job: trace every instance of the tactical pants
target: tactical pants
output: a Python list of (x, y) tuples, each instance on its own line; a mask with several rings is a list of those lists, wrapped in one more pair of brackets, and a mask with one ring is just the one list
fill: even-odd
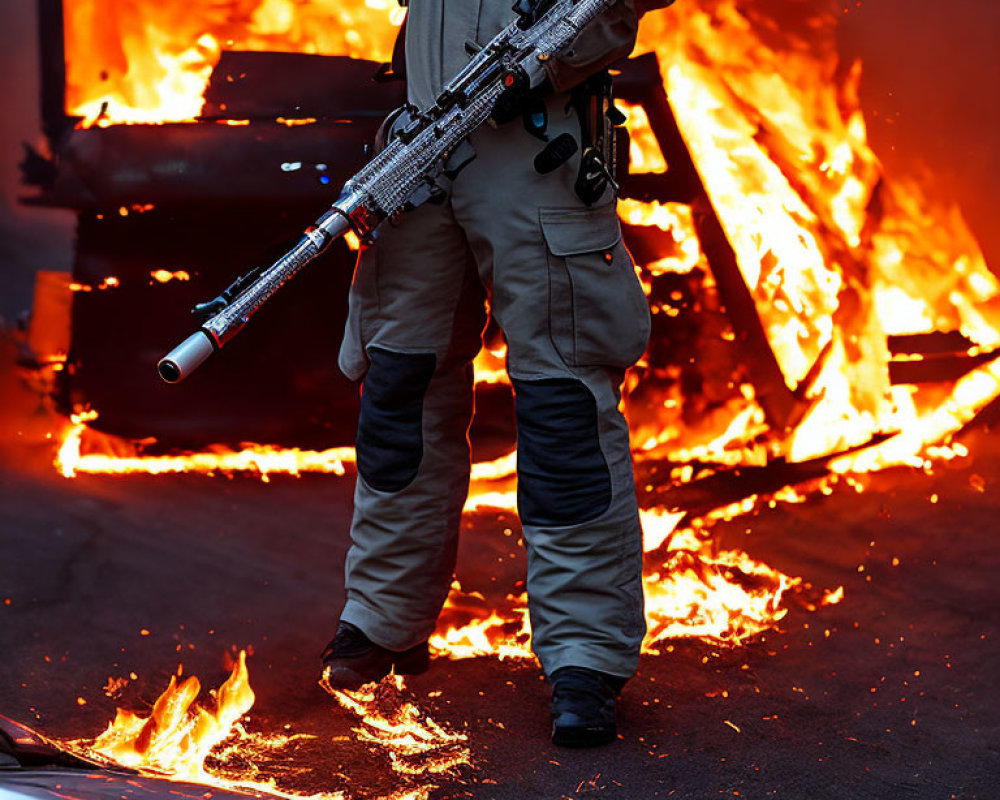
[[(362, 250), (350, 295), (350, 310), (339, 366), (350, 379), (364, 379), (357, 442), (358, 479), (346, 572), (347, 602), (341, 618), (358, 626), (376, 643), (392, 650), (405, 650), (430, 636), (452, 581), (461, 511), (468, 491), (470, 466), (468, 431), (473, 410), (472, 360), (481, 346), (485, 295), (508, 343), (508, 371), (515, 391), (518, 434), (518, 505), (528, 553), (527, 585), (534, 649), (547, 675), (567, 665), (584, 666), (626, 678), (635, 672), (644, 625), (641, 577), (641, 539), (627, 427), (619, 408), (623, 371), (641, 355), (649, 335), (649, 311), (620, 232), (613, 199), (588, 209), (573, 192), (579, 156), (547, 175), (536, 174), (532, 160), (543, 145), (516, 121), (495, 129), (485, 127), (471, 137), (478, 157), (451, 182), (446, 203), (427, 204), (384, 225), (375, 244)], [(579, 134), (579, 123), (564, 94), (549, 99), (549, 135)]]

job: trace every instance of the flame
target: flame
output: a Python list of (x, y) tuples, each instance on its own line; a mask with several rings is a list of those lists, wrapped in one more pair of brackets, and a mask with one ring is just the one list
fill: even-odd
[[(792, 30), (778, 32), (757, 8), (729, 0), (694, 0), (644, 17), (637, 51), (655, 50), (678, 124), (751, 290), (772, 349), (789, 386), (803, 392), (808, 413), (790, 434), (763, 429), (763, 411), (747, 393), (746, 380), (731, 379), (735, 392), (695, 410), (702, 399), (679, 393), (680, 381), (697, 369), (640, 364), (646, 373), (630, 376), (628, 412), (643, 452), (677, 461), (697, 459), (726, 464), (762, 464), (777, 456), (799, 461), (861, 445), (878, 434), (921, 428), (934, 410), (935, 392), (888, 384), (885, 334), (958, 329), (983, 349), (1000, 347), (1000, 288), (956, 209), (934, 209), (917, 186), (888, 179), (866, 140), (865, 120), (858, 101), (859, 66), (838, 70), (832, 14), (807, 19), (808, 38)], [(190, 119), (197, 113), (208, 70), (222, 48), (358, 55), (386, 59), (402, 15), (391, 0), (226, 0), (193, 10), (170, 2), (151, 7), (136, 0), (69, 0), (66, 5), (69, 109), (94, 121), (94, 104), (102, 105), (101, 122)], [(656, 318), (681, 316), (675, 289), (665, 301), (652, 287), (665, 275), (699, 275), (699, 291), (712, 292), (714, 284), (686, 204), (624, 200), (619, 207), (624, 221), (655, 234), (661, 254), (638, 269)], [(627, 104), (633, 171), (656, 174), (668, 167), (645, 109)], [(484, 350), (476, 360), (478, 383), (506, 382), (503, 349)], [(904, 454), (902, 444), (880, 449), (897, 463), (914, 463), (932, 444), (929, 434), (903, 437), (918, 449)], [(736, 338), (731, 328), (714, 333), (725, 343)], [(643, 378), (660, 385), (657, 391), (643, 389)], [(176, 108), (171, 100), (181, 88), (186, 95)], [(947, 438), (958, 428), (934, 429)]]
[(81, 283), (73, 281), (68, 284), (70, 291), (75, 292), (90, 292), (95, 290), (100, 291), (118, 287), (120, 284), (120, 279), (114, 276), (108, 276), (102, 280), (100, 284), (94, 285)]
[(663, 640), (685, 637), (693, 637), (712, 644), (738, 644), (776, 625), (789, 611), (783, 604), (785, 592), (803, 585), (803, 579), (789, 576), (756, 560), (741, 550), (726, 550), (714, 554), (710, 541), (697, 536), (694, 529), (685, 529), (672, 535), (665, 560), (660, 568), (644, 577), (646, 605), (647, 636), (643, 644), (643, 652), (660, 653)]
[(304, 471), (345, 475), (345, 465), (354, 463), (354, 448), (344, 447), (315, 451), (249, 444), (238, 450), (219, 446), (210, 451), (175, 455), (144, 455), (141, 451), (142, 444), (98, 433), (87, 425), (98, 417), (97, 411), (89, 410), (71, 414), (71, 423), (64, 434), (55, 459), (55, 466), (64, 477), (73, 478), (80, 474), (101, 474), (110, 475), (191, 473), (213, 474), (254, 473), (267, 483), (272, 474), (301, 475)]
[(506, 345), (503, 344), (493, 349), (484, 346), (475, 359), (473, 364), (476, 384), (491, 384), (504, 383), (509, 384), (509, 378), (506, 371)]
[[(860, 66), (839, 68), (829, 13), (807, 20), (808, 36), (775, 27), (754, 5), (733, 0), (691, 0), (643, 19), (639, 50), (656, 51), (673, 113), (754, 300), (768, 341), (789, 388), (798, 392), (804, 413), (789, 432), (771, 429), (752, 378), (730, 354), (737, 335), (719, 308), (717, 287), (687, 204), (625, 199), (619, 205), (619, 216), (656, 248), (636, 269), (660, 331), (697, 315), (698, 335), (688, 362), (661, 363), (652, 350), (627, 377), (624, 407), (630, 421), (637, 463), (658, 461), (667, 486), (684, 485), (713, 470), (828, 458), (829, 476), (767, 495), (752, 495), (697, 516), (664, 506), (643, 509), (646, 653), (664, 653), (680, 638), (693, 638), (715, 647), (737, 645), (780, 625), (794, 602), (810, 613), (844, 600), (844, 586), (820, 590), (737, 549), (720, 549), (711, 538), (714, 523), (841, 486), (863, 490), (855, 475), (896, 465), (928, 470), (938, 461), (969, 455), (952, 437), (1000, 394), (1000, 357), (981, 363), (958, 380), (925, 385), (890, 386), (887, 335), (956, 331), (973, 343), (968, 355), (993, 354), (1000, 346), (1000, 286), (958, 210), (932, 202), (921, 185), (887, 176), (869, 145), (858, 97)], [(287, 50), (387, 58), (401, 17), (391, 0), (220, 0), (211, 4), (147, 4), (137, 0), (67, 0), (68, 109), (88, 125), (196, 119), (209, 76), (223, 49)], [(213, 775), (203, 766), (208, 752), (234, 733), (237, 748), (248, 742), (237, 721), (253, 702), (243, 655), (212, 711), (195, 706), (199, 683), (174, 678), (147, 718), (120, 710), (108, 730), (91, 743), (74, 743), (86, 752), (147, 771), (218, 785), (248, 787)], [(90, 428), (95, 411), (74, 413), (55, 458), (62, 475), (188, 472), (290, 474), (314, 471), (343, 475), (355, 460), (351, 448), (305, 451), (257, 445), (167, 456), (145, 455), (141, 443), (124, 442)], [(354, 692), (328, 691), (359, 720), (354, 732), (360, 740), (384, 750), (401, 781), (453, 772), (471, 761), (467, 737), (436, 723), (407, 698), (401, 677)], [(454, 584), (429, 645), (437, 658), (532, 659), (527, 596), (515, 591), (496, 601)], [(475, 466), (466, 514), (511, 513), (516, 507), (515, 453)], [(655, 175), (669, 168), (644, 108), (629, 106), (632, 171)], [(477, 385), (507, 382), (503, 346), (482, 350), (475, 363)], [(429, 798), (433, 787), (420, 783), (393, 792), (392, 799)], [(73, 284), (79, 293), (114, 288), (116, 277), (95, 285)], [(285, 126), (309, 124), (311, 119), (280, 119)], [(272, 782), (251, 785), (280, 796)]]
[[(273, 776), (264, 775), (255, 762), (284, 762), (288, 757), (282, 752), (295, 740), (315, 737), (301, 734), (251, 734), (239, 723), (256, 700), (249, 682), (245, 651), (240, 652), (228, 678), (214, 694), (213, 708), (195, 704), (202, 686), (194, 676), (179, 681), (180, 669), (156, 701), (148, 717), (119, 708), (107, 729), (94, 739), (61, 742), (68, 750), (99, 763), (114, 763), (137, 771), (141, 774), (291, 800), (347, 800), (343, 792), (325, 792), (307, 795), (281, 789)], [(378, 747), (388, 755), (392, 767), (405, 785), (379, 800), (427, 800), (435, 786), (426, 779), (452, 773), (471, 762), (467, 736), (438, 724), (406, 697), (403, 680), (393, 674), (378, 684), (372, 684), (352, 693), (326, 688), (342, 706), (358, 717), (360, 724), (354, 731), (360, 741)], [(283, 767), (282, 774), (293, 775), (298, 771)]]
[(874, 471), (892, 465), (907, 465), (919, 468), (930, 468), (933, 459), (948, 459), (960, 454), (962, 446), (956, 443), (955, 448), (932, 446), (937, 442), (944, 441), (949, 434), (960, 429), (974, 417), (976, 409), (981, 408), (1000, 395), (1000, 357), (960, 378), (945, 399), (935, 408), (922, 414), (915, 412), (915, 418), (904, 430), (876, 446), (855, 454), (838, 457), (831, 462), (831, 469), (839, 473)]
[[(618, 214), (622, 221), (633, 226), (654, 227), (670, 235), (669, 240), (662, 236), (658, 242), (664, 253), (660, 258), (642, 265), (639, 271), (640, 278), (647, 278), (643, 282), (648, 296), (651, 285), (648, 278), (670, 272), (686, 275), (699, 266), (707, 269), (707, 265), (694, 229), (690, 206), (679, 203), (646, 202), (623, 197), (618, 203)], [(666, 312), (670, 308), (653, 306), (651, 310), (655, 313)]]
[(66, 113), (83, 118), (83, 126), (192, 121), (202, 112), (204, 90), (223, 50), (300, 52), (388, 60), (404, 11), (392, 0), (219, 0), (209, 3), (166, 2), (150, 3), (140, 0), (66, 0), (63, 7), (66, 38)]
[[(644, 373), (630, 377), (628, 412), (643, 453), (679, 462), (702, 460), (718, 464), (765, 464), (777, 455), (796, 462), (864, 445), (878, 434), (902, 432), (873, 450), (837, 463), (840, 470), (923, 463), (936, 442), (945, 441), (1000, 392), (980, 367), (944, 400), (938, 387), (889, 386), (886, 334), (960, 330), (985, 353), (1000, 346), (1000, 287), (956, 208), (936, 208), (915, 184), (889, 179), (867, 143), (864, 118), (858, 101), (859, 65), (854, 65), (839, 84), (833, 16), (821, 14), (807, 21), (809, 39), (791, 30), (779, 32), (755, 6), (724, 0), (699, 0), (644, 17), (638, 49), (655, 51), (678, 124), (752, 293), (769, 342), (790, 388), (802, 391), (806, 414), (789, 434), (768, 429), (750, 386), (734, 378), (729, 398), (719, 397), (706, 409), (697, 395), (679, 391), (683, 375), (711, 376), (697, 367), (661, 367), (643, 363)], [(691, 274), (707, 298), (715, 291), (685, 206), (626, 200), (620, 204), (623, 221), (656, 233), (669, 256), (640, 266), (654, 315), (678, 316), (680, 309), (652, 288), (663, 274)], [(643, 152), (640, 164), (661, 157), (649, 141), (649, 120), (628, 108), (633, 144)], [(733, 341), (733, 331), (721, 329), (717, 339)], [(706, 335), (699, 350), (717, 348)]]
[(460, 582), (454, 581), (439, 619), (437, 629), (428, 642), (431, 652), (437, 657), (444, 657), (454, 660), (484, 656), (506, 659), (533, 658), (530, 648), (531, 629), (528, 615), (526, 594), (509, 595), (501, 607), (490, 605), (481, 593), (463, 591)]
[(324, 675), (320, 685), (343, 706), (358, 718), (360, 724), (354, 731), (360, 741), (375, 745), (388, 753), (392, 769), (400, 775), (413, 776), (436, 775), (453, 772), (458, 768), (471, 762), (467, 735), (451, 731), (437, 723), (421, 710), (406, 696), (404, 678), (393, 673), (380, 682), (368, 684), (354, 691), (336, 689), (330, 686)]
[[(717, 510), (679, 530), (676, 525), (686, 516), (683, 512), (641, 511), (646, 561), (643, 579), (647, 633), (642, 646), (643, 653), (658, 654), (670, 646), (663, 643), (680, 638), (694, 638), (715, 646), (737, 645), (777, 625), (789, 612), (785, 596), (792, 592), (808, 610), (842, 601), (843, 587), (826, 591), (816, 600), (816, 591), (801, 578), (789, 576), (737, 549), (717, 551), (705, 530), (715, 518), (730, 518), (757, 506), (757, 497), (746, 502)], [(434, 656), (455, 660), (485, 656), (507, 659), (533, 659), (530, 647), (531, 633), (526, 594), (510, 595), (501, 603), (488, 603), (482, 593), (466, 591), (455, 581), (429, 645)], [(800, 502), (803, 498), (792, 490), (774, 496), (784, 502)]]
[[(265, 482), (274, 474), (298, 476), (304, 473), (323, 473), (343, 476), (357, 458), (353, 447), (331, 448), (319, 451), (250, 444), (239, 450), (218, 446), (209, 451), (169, 455), (145, 455), (141, 447), (153, 444), (155, 440), (136, 442), (98, 432), (88, 425), (99, 417), (97, 410), (88, 409), (71, 414), (70, 421), (63, 434), (54, 461), (57, 470), (66, 478), (73, 478), (80, 474), (101, 474), (105, 475), (193, 473), (231, 475), (235, 473), (255, 473)], [(516, 453), (512, 451), (491, 461), (472, 464), (471, 479), (476, 482), (495, 481), (513, 476), (516, 468)]]
[(92, 741), (78, 740), (66, 743), (74, 750), (91, 757), (97, 756), (145, 773), (166, 775), (173, 779), (205, 782), (210, 778), (204, 767), (208, 753), (231, 734), (236, 723), (253, 705), (254, 695), (249, 683), (245, 651), (241, 651), (230, 676), (220, 687), (215, 697), (215, 708), (211, 710), (194, 704), (202, 688), (197, 678), (192, 676), (178, 682), (178, 676), (172, 676), (169, 685), (156, 701), (148, 718), (123, 709), (118, 709), (115, 719), (103, 733)]
[(627, 115), (627, 126), (630, 138), (629, 159), (629, 172), (634, 174), (651, 173), (661, 173), (667, 171), (667, 165), (644, 108), (640, 106), (620, 101), (617, 105)]
[(190, 280), (190, 274), (184, 270), (180, 270), (172, 271), (164, 269), (158, 269), (150, 272), (150, 277), (155, 281), (159, 283), (167, 283), (173, 280), (182, 281), (186, 281)]
[[(686, 516), (684, 512), (649, 508), (640, 512), (647, 560), (644, 582), (647, 604), (647, 623), (650, 633), (644, 646), (647, 652), (657, 652), (656, 643), (666, 638), (691, 637), (714, 643), (737, 643), (779, 622), (788, 610), (782, 604), (785, 592), (801, 588), (803, 579), (787, 576), (740, 551), (713, 552), (709, 537), (698, 538), (698, 531), (709, 528), (715, 520), (731, 518), (753, 510), (763, 499), (753, 496), (690, 521), (688, 527), (678, 531), (677, 526)], [(97, 454), (80, 455), (80, 438), (88, 429), (85, 423), (96, 418), (95, 411), (74, 415), (74, 433), (62, 443), (57, 461), (66, 477), (87, 471), (120, 474), (140, 471), (150, 474), (185, 471), (218, 472), (253, 471), (264, 480), (274, 473), (297, 475), (307, 471), (345, 472), (344, 465), (354, 463), (353, 451), (346, 448), (321, 453), (271, 448), (249, 448), (238, 453), (200, 453), (181, 456), (117, 456)], [(456, 659), (490, 655), (501, 658), (531, 658), (526, 595), (510, 595), (499, 605), (490, 605), (480, 594), (464, 592), (456, 582), (445, 605), (437, 631), (429, 642), (435, 655)], [(516, 507), (515, 477), (516, 453), (511, 452), (492, 461), (473, 464), (472, 487), (466, 506), (466, 513), (496, 509), (513, 512)], [(803, 497), (791, 489), (773, 496), (777, 502), (799, 502)], [(680, 477), (690, 481), (690, 472)]]
[(357, 251), (360, 249), (361, 243), (357, 234), (352, 231), (348, 231), (344, 236), (345, 242), (350, 250)]

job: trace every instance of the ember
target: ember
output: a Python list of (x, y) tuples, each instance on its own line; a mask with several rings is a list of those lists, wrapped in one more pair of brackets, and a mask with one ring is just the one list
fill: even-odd
[(191, 280), (188, 272), (184, 270), (171, 271), (164, 269), (159, 269), (149, 273), (152, 279), (159, 283), (166, 283), (172, 280), (185, 281)]
[(450, 732), (425, 714), (406, 696), (403, 677), (390, 674), (377, 684), (369, 684), (355, 691), (335, 689), (329, 686), (324, 675), (321, 685), (346, 709), (358, 717), (360, 727), (353, 729), (360, 741), (374, 745), (388, 752), (393, 770), (406, 776), (435, 775), (453, 771), (459, 767), (470, 763), (470, 753), (466, 734)]

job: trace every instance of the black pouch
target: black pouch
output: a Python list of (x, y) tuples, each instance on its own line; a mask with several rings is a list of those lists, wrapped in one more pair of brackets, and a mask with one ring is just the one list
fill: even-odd
[(627, 170), (628, 146), (627, 132), (621, 128), (626, 117), (614, 104), (611, 75), (607, 70), (603, 70), (571, 90), (571, 99), (580, 121), (582, 150), (579, 171), (574, 188), (579, 198), (589, 207), (603, 198), (609, 184), (618, 193), (619, 165), (624, 165)]

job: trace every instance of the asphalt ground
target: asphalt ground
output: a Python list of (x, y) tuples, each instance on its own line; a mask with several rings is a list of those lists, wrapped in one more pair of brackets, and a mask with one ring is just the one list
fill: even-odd
[[(972, 454), (933, 470), (890, 470), (871, 477), (861, 494), (844, 485), (800, 504), (768, 507), (716, 527), (717, 540), (821, 587), (845, 586), (844, 601), (812, 612), (794, 604), (777, 629), (735, 649), (681, 639), (663, 656), (647, 656), (619, 702), (619, 742), (593, 751), (558, 750), (549, 743), (548, 688), (533, 663), (491, 660), (435, 661), (429, 673), (407, 681), (413, 697), (436, 721), (468, 734), (473, 765), (435, 779), (434, 796), (524, 800), (742, 797), (808, 799), (995, 798), (1000, 765), (1000, 649), (998, 645), (1000, 540), (1000, 438), (981, 430), (965, 437)], [(225, 679), (224, 656), (235, 647), (250, 647), (249, 676), (258, 699), (245, 724), (250, 731), (312, 734), (261, 769), (289, 792), (348, 790), (354, 798), (379, 797), (406, 785), (382, 754), (351, 734), (355, 721), (315, 684), (319, 651), (332, 634), (343, 597), (342, 568), (351, 510), (352, 477), (213, 478), (195, 475), (61, 478), (51, 466), (53, 447), (44, 437), (48, 416), (6, 370), (0, 382), (0, 712), (56, 738), (92, 737), (104, 729), (118, 705), (147, 710), (179, 665), (211, 688)], [(518, 531), (510, 514), (483, 513), (466, 518), (458, 576), (466, 587), (507, 591), (523, 574), (523, 554), (511, 544)], [(105, 696), (108, 678), (136, 675), (118, 697)]]

